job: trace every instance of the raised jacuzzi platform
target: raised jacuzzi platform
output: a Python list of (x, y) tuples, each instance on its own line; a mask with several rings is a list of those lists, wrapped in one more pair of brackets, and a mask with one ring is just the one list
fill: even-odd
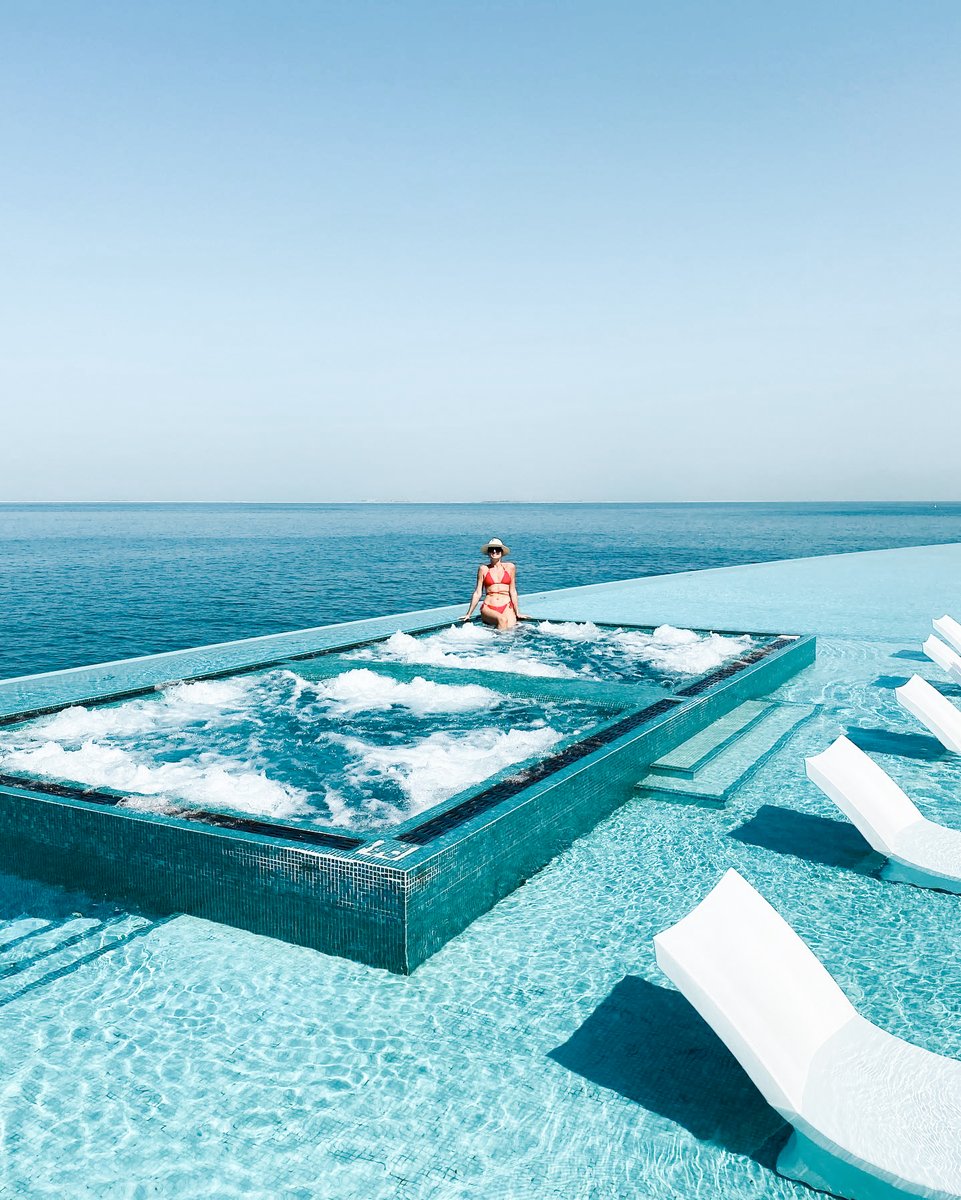
[[(298, 826), (215, 811), (172, 816), (120, 807), (124, 795), (20, 776), (0, 776), (0, 865), (19, 874), (96, 891), (165, 912), (185, 912), (407, 974), (630, 796), (632, 787), (650, 764), (738, 705), (766, 694), (815, 660), (814, 637), (755, 633), (756, 647), (713, 672), (669, 690), (651, 684), (539, 678), (502, 672), (484, 672), (484, 684), (509, 695), (589, 702), (602, 716), (587, 732), (561, 742), (545, 756), (502, 772), (388, 830), (377, 832)], [(78, 704), (99, 705), (150, 693), (174, 682), (220, 678), (287, 663), (308, 677), (326, 678), (345, 668), (338, 655), (400, 632), (422, 634), (454, 622), (461, 609), (447, 608), (309, 630), (0, 682), (0, 721), (7, 725)], [(474, 672), (428, 665), (364, 662), (364, 666), (402, 680), (418, 676), (440, 683), (473, 681)]]

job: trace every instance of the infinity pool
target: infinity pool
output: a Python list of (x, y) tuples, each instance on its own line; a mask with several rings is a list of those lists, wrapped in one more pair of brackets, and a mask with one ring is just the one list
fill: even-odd
[[(0, 876), (0, 938), (13, 971), (0, 978), (0, 1027), (5, 1047), (4, 1155), (0, 1157), (0, 1195), (128, 1200), (149, 1196), (316, 1200), (610, 1200), (809, 1200), (816, 1193), (778, 1177), (772, 1166), (787, 1131), (724, 1048), (656, 969), (650, 938), (690, 910), (729, 866), (739, 869), (799, 931), (864, 1015), (892, 1032), (940, 1053), (961, 1057), (961, 928), (957, 897), (883, 882), (869, 848), (804, 776), (803, 758), (852, 730), (930, 815), (959, 826), (958, 767), (896, 704), (892, 688), (916, 670), (943, 689), (945, 680), (917, 654), (931, 615), (940, 615), (961, 571), (961, 548), (946, 547), (936, 555), (895, 552), (638, 581), (616, 594), (583, 594), (583, 616), (641, 623), (671, 609), (693, 623), (820, 630), (818, 662), (773, 693), (780, 704), (819, 706), (816, 714), (717, 810), (659, 802), (640, 796), (621, 807), (406, 978), (192, 917), (165, 919), (78, 893)], [(570, 596), (539, 601), (536, 611), (557, 621), (574, 607)]]

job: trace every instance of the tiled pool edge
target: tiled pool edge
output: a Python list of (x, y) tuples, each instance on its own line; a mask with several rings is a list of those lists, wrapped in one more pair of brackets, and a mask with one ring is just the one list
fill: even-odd
[(412, 870), (425, 878), (410, 890), (408, 969), (412, 970), (568, 846), (633, 796), (633, 786), (652, 762), (742, 702), (770, 692), (815, 660), (816, 638), (802, 637), (706, 692), (694, 702), (667, 712), (649, 725), (521, 793), (506, 811), (495, 810), (487, 821), (479, 821), (445, 837), (429, 859)]
[(311, 657), (330, 651), (344, 651), (388, 636), (395, 632), (422, 633), (457, 622), (462, 605), (427, 610), (306, 629), (104, 663), (0, 680), (0, 721), (15, 715), (18, 721), (72, 704), (98, 703), (145, 694), (172, 682), (207, 679)]
[[(43, 796), (15, 787), (0, 787), (0, 865), (16, 873), (117, 896), (161, 912), (186, 912), (402, 973), (410, 971), (630, 796), (629, 787), (648, 764), (697, 729), (745, 700), (769, 691), (815, 659), (814, 638), (797, 638), (662, 717), (419, 847), (391, 838), (343, 852), (307, 849), (287, 841), (127, 811), (122, 816), (79, 798)], [(378, 620), (379, 635), (396, 618)]]

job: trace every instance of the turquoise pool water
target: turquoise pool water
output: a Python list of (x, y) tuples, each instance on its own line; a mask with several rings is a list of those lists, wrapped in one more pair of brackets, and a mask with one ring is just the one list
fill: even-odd
[[(666, 689), (697, 680), (771, 639), (661, 627), (653, 630), (597, 627), (593, 622), (530, 622), (502, 634), (481, 625), (451, 625), (423, 636), (399, 632), (344, 655), (321, 655), (272, 669), (164, 686), (144, 696), (103, 704), (77, 704), (25, 722), (0, 727), (0, 774), (14, 779), (51, 781), (118, 796), (121, 807), (176, 816), (204, 811), (245, 816), (302, 827), (360, 831), (391, 828), (511, 767), (538, 760), (612, 716), (610, 709), (566, 696), (562, 702), (549, 694), (554, 680), (654, 685)], [(497, 690), (506, 673), (534, 683), (521, 699)], [(428, 672), (400, 680), (370, 668), (378, 664), (399, 664)], [(445, 668), (449, 683), (428, 678), (435, 667)]]
[(542, 757), (566, 739), (583, 733), (609, 714), (589, 704), (515, 699), (477, 684), (440, 684), (421, 677), (399, 682), (359, 666), (327, 679), (309, 680), (287, 668), (169, 686), (149, 696), (106, 705), (74, 707), (0, 730), (0, 774), (64, 782), (123, 795), (122, 807), (183, 816), (198, 809), (244, 815), (297, 826), (375, 829), (393, 826), (513, 765)]
[[(1, 880), (0, 1022), (5, 1062), (0, 1194), (60, 1197), (279, 1197), (607, 1200), (611, 1197), (810, 1197), (770, 1169), (786, 1131), (737, 1066), (656, 969), (650, 938), (696, 903), (727, 866), (736, 866), (795, 925), (863, 1013), (894, 1033), (961, 1058), (961, 932), (957, 897), (881, 882), (867, 847), (804, 776), (803, 755), (822, 749), (839, 731), (853, 730), (928, 814), (961, 826), (960, 769), (895, 702), (892, 688), (915, 671), (952, 693), (935, 668), (917, 657), (931, 617), (949, 609), (961, 570), (961, 547), (768, 565), (759, 588), (756, 567), (654, 580), (581, 593), (578, 614), (596, 620), (818, 631), (819, 662), (775, 693), (783, 702), (822, 707), (719, 811), (639, 798), (629, 803), (405, 979), (185, 916), (165, 921), (12, 879)], [(538, 616), (569, 614), (575, 594), (538, 601)]]
[(350, 657), (359, 661), (401, 662), (406, 664), (517, 673), (537, 678), (564, 678), (627, 683), (652, 682), (668, 687), (708, 674), (725, 663), (773, 639), (677, 628), (666, 623), (651, 629), (604, 627), (590, 621), (559, 620), (522, 623), (502, 634), (478, 622), (450, 626), (425, 636), (399, 632), (383, 642), (357, 651)]

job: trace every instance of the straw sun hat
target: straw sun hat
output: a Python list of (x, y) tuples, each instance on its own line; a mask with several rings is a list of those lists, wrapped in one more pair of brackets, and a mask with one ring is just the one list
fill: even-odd
[(510, 549), (497, 538), (492, 538), (481, 547), (481, 554), (488, 554), (492, 548), (501, 550), (503, 556), (510, 555)]

